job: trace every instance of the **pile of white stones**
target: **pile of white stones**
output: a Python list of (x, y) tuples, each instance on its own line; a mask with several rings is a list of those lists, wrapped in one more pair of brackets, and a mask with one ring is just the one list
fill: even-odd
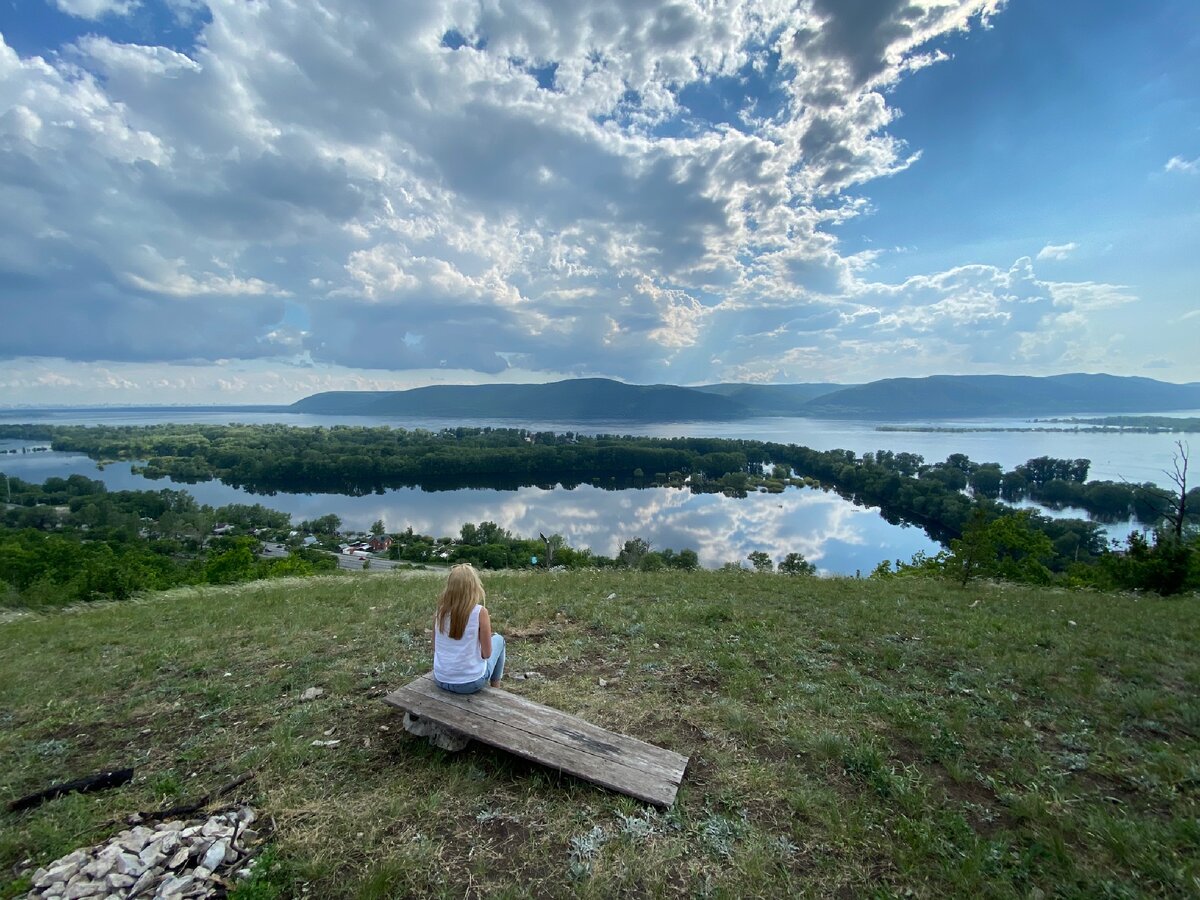
[(180, 820), (164, 822), (153, 828), (140, 825), (121, 832), (103, 844), (76, 851), (35, 872), (29, 897), (50, 900), (77, 900), (81, 898), (156, 898), (162, 900), (223, 896), (233, 885), (233, 879), (248, 877), (258, 834), (249, 827), (257, 818), (253, 809), (245, 807), (191, 823)]

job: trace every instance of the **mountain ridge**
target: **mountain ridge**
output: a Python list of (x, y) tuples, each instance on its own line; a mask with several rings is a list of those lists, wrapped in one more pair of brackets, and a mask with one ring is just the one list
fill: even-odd
[(817, 418), (872, 418), (892, 421), (909, 418), (948, 418), (1089, 413), (1149, 413), (1200, 408), (1200, 383), (1176, 384), (1139, 376), (1069, 373), (1051, 376), (951, 375), (883, 379), (864, 384), (804, 383), (775, 385), (723, 383), (690, 387), (671, 385), (634, 385), (603, 378), (580, 378), (537, 384), (435, 385), (400, 391), (337, 391), (314, 394), (285, 407), (294, 412), (333, 415), (408, 415), (437, 417), (657, 421), (725, 421), (757, 416), (805, 416)]

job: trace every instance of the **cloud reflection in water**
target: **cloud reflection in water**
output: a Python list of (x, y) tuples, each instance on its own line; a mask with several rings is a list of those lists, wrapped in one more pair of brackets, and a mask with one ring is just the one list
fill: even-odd
[(457, 537), (464, 522), (492, 521), (519, 536), (559, 533), (574, 547), (613, 557), (625, 541), (640, 536), (657, 549), (695, 549), (706, 568), (732, 561), (744, 562), (751, 551), (765, 550), (776, 563), (790, 552), (800, 552), (824, 574), (866, 574), (882, 559), (908, 559), (919, 550), (935, 553), (940, 547), (919, 529), (890, 525), (874, 509), (857, 507), (835, 494), (812, 489), (789, 488), (782, 494), (753, 493), (741, 499), (670, 488), (610, 491), (582, 485), (570, 490), (527, 487), (512, 491), (488, 490), (424, 491), (413, 487), (358, 497), (335, 494), (295, 494), (255, 495), (214, 481), (192, 485), (150, 480), (131, 473), (128, 464), (111, 464), (101, 471), (83, 455), (52, 452), (5, 457), (3, 467), (9, 474), (32, 482), (77, 473), (104, 481), (110, 490), (187, 489), (199, 502), (217, 506), (233, 503), (258, 503), (290, 513), (295, 523), (334, 512), (346, 528), (366, 530), (378, 518), (394, 533), (410, 526), (418, 533)]

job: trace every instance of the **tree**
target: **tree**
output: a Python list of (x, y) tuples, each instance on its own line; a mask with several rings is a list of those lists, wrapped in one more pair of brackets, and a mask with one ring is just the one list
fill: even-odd
[(617, 560), (620, 565), (631, 568), (637, 568), (640, 564), (642, 557), (651, 550), (651, 543), (640, 537), (636, 537), (625, 542), (622, 549), (618, 555)]
[(333, 534), (337, 532), (341, 525), (341, 518), (335, 514), (328, 514), (319, 518), (301, 523), (300, 530), (315, 534)]
[(210, 555), (205, 566), (205, 580), (211, 584), (229, 584), (250, 579), (254, 576), (255, 559), (251, 548), (255, 543), (252, 539), (238, 538), (226, 545), (228, 549)]
[(385, 525), (382, 519), (378, 519), (370, 526), (370, 533), (374, 536), (379, 537), (383, 536), (386, 530)]
[(1166, 500), (1167, 506), (1166, 517), (1177, 543), (1182, 543), (1184, 527), (1188, 514), (1188, 499), (1187, 478), (1190, 446), (1178, 439), (1175, 443), (1176, 450), (1172, 455), (1173, 470), (1163, 472), (1178, 490), (1178, 496), (1168, 496)]
[(978, 466), (970, 476), (970, 485), (976, 495), (990, 499), (995, 499), (999, 497), (1003, 478), (1002, 470), (998, 464), (991, 463)]
[(753, 551), (747, 557), (753, 566), (756, 572), (772, 572), (774, 567), (773, 562), (768, 554), (763, 551)]
[(1045, 583), (1051, 574), (1041, 560), (1053, 558), (1054, 548), (1050, 538), (1033, 524), (1032, 513), (1028, 510), (988, 520), (986, 512), (977, 506), (959, 538), (950, 542), (951, 552), (945, 563), (947, 572), (952, 573), (964, 587), (975, 576), (988, 576), (1023, 582)]
[(976, 507), (969, 522), (964, 529), (961, 538), (950, 542), (950, 546), (952, 554), (948, 561), (948, 565), (964, 587), (974, 577), (986, 571), (987, 566), (995, 560), (995, 547), (989, 533), (986, 515), (981, 508)]
[(778, 571), (782, 574), (796, 576), (810, 576), (816, 574), (816, 566), (812, 563), (807, 561), (802, 554), (790, 551), (778, 565)]
[(547, 536), (543, 533), (539, 532), (539, 538), (545, 545), (545, 566), (548, 570), (554, 566), (554, 559), (556, 552), (562, 548), (565, 543), (564, 538), (558, 534), (554, 534)]

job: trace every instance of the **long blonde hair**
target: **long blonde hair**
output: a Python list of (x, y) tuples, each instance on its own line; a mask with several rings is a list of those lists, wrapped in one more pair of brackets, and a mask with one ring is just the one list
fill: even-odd
[[(478, 573), (471, 564), (463, 563), (451, 567), (446, 585), (438, 599), (436, 618), (439, 631), (444, 631), (451, 639), (458, 640), (462, 638), (471, 612), (476, 604), (485, 600), (485, 593)], [(449, 617), (449, 628), (443, 628)]]

